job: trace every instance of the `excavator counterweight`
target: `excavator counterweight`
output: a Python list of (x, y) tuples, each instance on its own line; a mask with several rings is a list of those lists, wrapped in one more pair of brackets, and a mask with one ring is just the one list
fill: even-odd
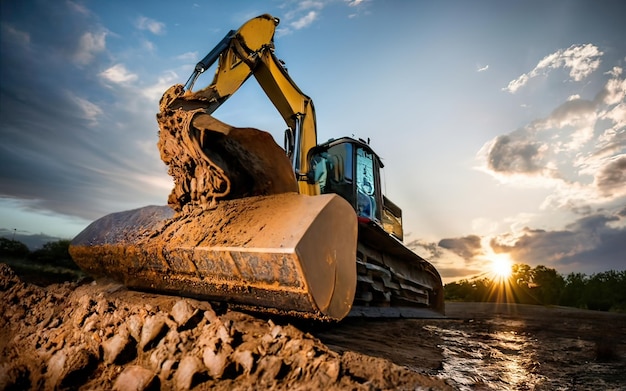
[[(96, 278), (111, 278), (132, 288), (226, 302), (253, 309), (327, 320), (339, 320), (350, 315), (381, 316), (440, 316), (444, 313), (442, 280), (433, 266), (404, 246), (401, 241), (401, 210), (382, 194), (379, 173), (382, 163), (370, 147), (362, 141), (344, 138), (317, 145), (315, 113), (312, 100), (299, 89), (275, 55), (273, 38), (278, 19), (266, 14), (249, 20), (238, 31), (231, 31), (199, 62), (185, 85), (176, 84), (163, 93), (157, 117), (159, 128), (158, 150), (175, 184), (165, 206), (151, 206), (104, 216), (91, 224), (72, 241), (69, 253), (80, 267)], [(278, 146), (269, 133), (251, 128), (237, 128), (219, 121), (211, 115), (250, 77), (254, 76), (287, 124), (285, 149)], [(212, 83), (196, 92), (192, 90), (199, 76), (216, 62), (217, 66)]]

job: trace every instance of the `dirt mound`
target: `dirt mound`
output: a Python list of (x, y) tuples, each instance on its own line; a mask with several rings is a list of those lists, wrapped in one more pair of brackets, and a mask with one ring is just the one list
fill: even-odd
[(260, 319), (247, 314), (233, 311), (215, 311), (208, 303), (180, 297), (157, 295), (130, 291), (117, 284), (96, 283), (84, 284), (68, 283), (51, 285), (44, 288), (22, 282), (7, 265), (0, 264), (0, 389), (115, 389), (119, 390), (214, 389), (452, 389), (442, 380), (422, 375), (383, 359), (348, 351), (341, 354), (333, 351), (314, 337), (289, 324)]

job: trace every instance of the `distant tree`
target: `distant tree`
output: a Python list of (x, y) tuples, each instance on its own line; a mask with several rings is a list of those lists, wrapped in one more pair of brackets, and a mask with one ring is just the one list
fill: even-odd
[(0, 256), (5, 257), (23, 258), (28, 256), (30, 252), (27, 246), (23, 243), (15, 240), (11, 240), (4, 238), (0, 238)]
[(42, 248), (34, 251), (30, 255), (30, 259), (38, 263), (48, 264), (57, 266), (76, 267), (69, 253), (70, 240), (59, 240), (57, 241), (45, 243)]
[(561, 305), (580, 308), (585, 308), (586, 304), (583, 296), (586, 288), (588, 277), (582, 273), (571, 273), (564, 279), (564, 286), (561, 294), (560, 303)]
[(486, 278), (470, 280), (464, 279), (457, 282), (448, 283), (444, 287), (444, 296), (445, 300), (455, 301), (476, 302), (488, 301), (490, 288), (492, 284), (490, 280)]
[(589, 278), (584, 291), (583, 298), (588, 308), (594, 310), (607, 311), (612, 308), (619, 309), (624, 309), (626, 305), (625, 301), (626, 281), (625, 272), (617, 272), (612, 270), (606, 272), (598, 273), (593, 275)]
[(539, 265), (532, 270), (533, 295), (539, 303), (546, 305), (554, 304), (558, 304), (565, 285), (565, 280), (556, 270), (542, 265)]

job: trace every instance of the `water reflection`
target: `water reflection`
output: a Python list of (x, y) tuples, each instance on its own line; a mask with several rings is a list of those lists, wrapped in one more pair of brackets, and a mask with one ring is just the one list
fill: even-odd
[(444, 328), (432, 325), (425, 325), (425, 329), (438, 335), (446, 342), (441, 346), (444, 355), (443, 368), (438, 375), (443, 378), (453, 382), (461, 390), (518, 390), (533, 389), (545, 378), (533, 372), (537, 366), (535, 341), (512, 330), (506, 331), (489, 331), (489, 327), (483, 332), (469, 334), (462, 331)]

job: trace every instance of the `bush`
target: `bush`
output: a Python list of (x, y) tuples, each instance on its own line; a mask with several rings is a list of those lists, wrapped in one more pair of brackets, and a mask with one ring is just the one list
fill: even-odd
[(4, 238), (0, 238), (0, 256), (4, 257), (23, 258), (28, 256), (30, 252), (27, 246), (23, 243), (15, 240), (11, 240)]
[(77, 268), (69, 253), (70, 240), (60, 240), (58, 241), (45, 243), (42, 248), (34, 251), (30, 254), (29, 259), (34, 262), (58, 266)]

